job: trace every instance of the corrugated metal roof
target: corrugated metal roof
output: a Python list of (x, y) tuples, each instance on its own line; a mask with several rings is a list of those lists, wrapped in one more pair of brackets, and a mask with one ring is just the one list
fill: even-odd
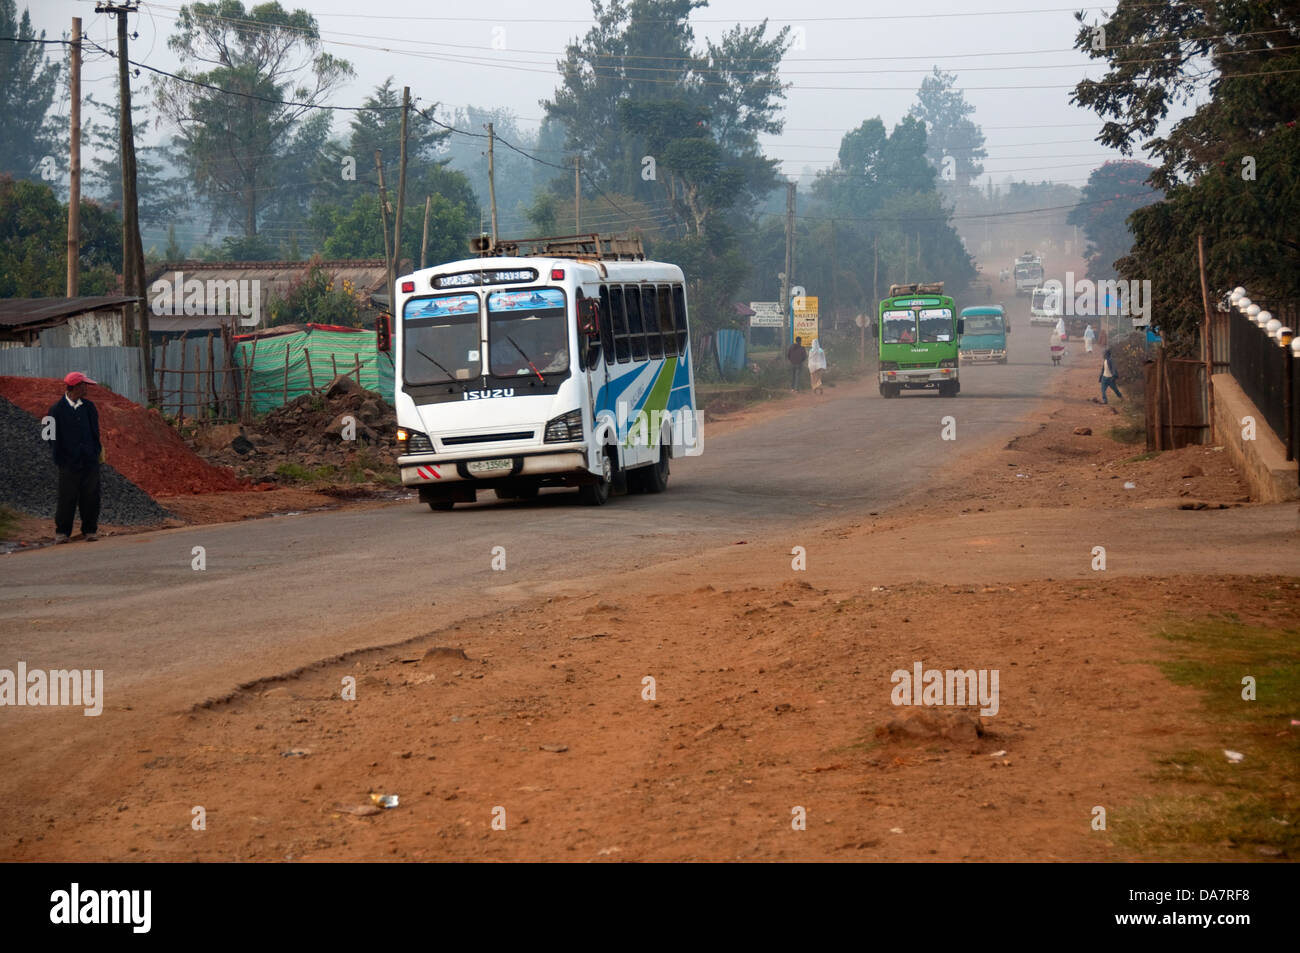
[(54, 322), (88, 312), (119, 307), (123, 304), (136, 301), (138, 297), (126, 296), (85, 296), (72, 298), (18, 298), (0, 299), (0, 326), (14, 327), (31, 324), (38, 324)]
[[(167, 263), (149, 275), (149, 287), (161, 279), (173, 284), (179, 276), (182, 281), (192, 278), (202, 280), (256, 280), (262, 283), (264, 293), (275, 292), (282, 297), (294, 281), (300, 280), (312, 263), (308, 261), (187, 262)], [(382, 289), (386, 283), (387, 273), (385, 262), (381, 259), (362, 259), (358, 260), (324, 260), (318, 264), (339, 283), (349, 281), (360, 294)]]

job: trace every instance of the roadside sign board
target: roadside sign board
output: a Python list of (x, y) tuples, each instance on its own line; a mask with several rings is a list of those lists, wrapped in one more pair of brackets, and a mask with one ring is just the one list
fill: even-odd
[(780, 302), (750, 302), (748, 307), (755, 312), (750, 319), (750, 327), (773, 327), (778, 328), (783, 325)]
[(793, 303), (798, 306), (793, 308), (793, 335), (796, 341), (805, 347), (811, 346), (812, 341), (818, 337), (818, 297), (805, 295)]

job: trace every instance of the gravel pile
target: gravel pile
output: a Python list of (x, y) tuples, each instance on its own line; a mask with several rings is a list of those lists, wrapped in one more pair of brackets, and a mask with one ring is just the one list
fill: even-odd
[[(39, 420), (0, 396), (0, 502), (25, 513), (50, 519), (54, 517), (56, 502), (57, 470), (53, 463), (48, 443), (42, 440)], [(159, 523), (171, 515), (111, 466), (104, 464), (101, 468), (101, 524), (133, 525)], [(80, 530), (79, 516), (73, 530)]]

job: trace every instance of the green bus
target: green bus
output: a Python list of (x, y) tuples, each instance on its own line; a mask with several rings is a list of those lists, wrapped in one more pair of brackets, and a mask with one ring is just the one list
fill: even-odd
[(940, 397), (955, 397), (959, 391), (959, 338), (963, 325), (955, 310), (953, 298), (943, 295), (943, 282), (890, 285), (888, 297), (880, 301), (878, 321), (874, 331), (878, 341), (880, 394), (886, 398), (898, 397), (904, 389), (936, 389)]

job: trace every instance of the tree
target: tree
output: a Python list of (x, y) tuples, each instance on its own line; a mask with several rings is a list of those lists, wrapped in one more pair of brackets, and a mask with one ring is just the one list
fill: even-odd
[[(66, 291), (67, 204), (60, 203), (51, 186), (2, 174), (0, 178), (0, 298), (62, 296)], [(118, 283), (115, 264), (121, 262), (121, 221), (113, 213), (92, 200), (83, 199), (80, 204), (81, 235), (79, 249), (81, 294), (106, 294), (112, 292)]]
[[(778, 111), (785, 92), (776, 71), (790, 41), (787, 27), (768, 37), (766, 21), (750, 28), (736, 26), (697, 51), (688, 17), (704, 0), (592, 0), (596, 23), (582, 39), (570, 43), (559, 65), (563, 79), (552, 101), (545, 103), (548, 118), (564, 125), (566, 152), (581, 155), (585, 197), (631, 196), (650, 209), (658, 223), (679, 224), (684, 237), (656, 245), (656, 255), (672, 254), (692, 268), (690, 289), (696, 326), (705, 330), (735, 321), (730, 302), (746, 269), (739, 254), (740, 237), (752, 228), (752, 209), (776, 184), (776, 163), (763, 156), (758, 134), (782, 131)], [(572, 177), (561, 173), (551, 185), (559, 197), (572, 192)], [(635, 224), (629, 213), (623, 217), (624, 228)], [(545, 202), (533, 208), (546, 214)], [(607, 228), (618, 230), (617, 218)]]
[[(1120, 0), (1112, 15), (1094, 27), (1081, 20), (1075, 46), (1109, 63), (1109, 72), (1099, 80), (1079, 83), (1072, 100), (1093, 109), (1104, 120), (1098, 140), (1129, 154), (1138, 143), (1160, 161), (1148, 178), (1166, 199), (1131, 212), (1132, 249), (1115, 262), (1119, 275), (1130, 280), (1151, 280), (1156, 319), (1174, 348), (1192, 350), (1200, 323), (1199, 272), (1196, 257), (1197, 236), (1205, 238), (1207, 279), (1213, 292), (1249, 282), (1253, 297), (1300, 298), (1300, 246), (1290, 229), (1300, 210), (1295, 184), (1300, 178), (1294, 108), (1300, 97), (1300, 24), (1293, 4), (1257, 4), (1246, 0), (1172, 1), (1158, 7)], [(1159, 137), (1155, 133), (1172, 108), (1195, 97), (1201, 105)]]
[(181, 68), (175, 78), (165, 77), (156, 84), (156, 105), (178, 130), (175, 141), (196, 190), (208, 198), (219, 221), (240, 229), (247, 238), (257, 234), (265, 212), (276, 204), (269, 194), (276, 188), (301, 188), (302, 150), (299, 136), (318, 141), (321, 121), (303, 126), (307, 114), (353, 73), (348, 63), (322, 51), (316, 20), (305, 10), (286, 11), (275, 1), (246, 10), (239, 0), (183, 5), (169, 47), (186, 63), (206, 64), (203, 70)]
[(65, 166), (64, 154), (50, 109), (58, 90), (62, 68), (59, 60), (49, 61), (44, 42), (45, 33), (33, 31), (27, 9), (17, 18), (15, 0), (0, 0), (0, 37), (13, 38), (0, 41), (0, 171), (18, 178), (41, 179), (43, 171), (42, 160), (49, 158), (43, 170)]
[(889, 283), (904, 280), (943, 280), (956, 292), (974, 277), (974, 267), (951, 223), (951, 210), (945, 207), (936, 188), (937, 171), (927, 160), (926, 125), (917, 117), (908, 115), (888, 133), (879, 117), (867, 120), (843, 136), (835, 166), (817, 175), (812, 189), (818, 216), (837, 219), (835, 236), (836, 260), (845, 264), (845, 270), (832, 274), (828, 255), (829, 227), (823, 237), (800, 238), (796, 245), (799, 282), (829, 293), (832, 287), (842, 286), (850, 296), (855, 287), (859, 296), (836, 302), (857, 311), (874, 309), (872, 282), (850, 272), (872, 266), (879, 255), (879, 290), (883, 293)]
[[(322, 252), (326, 258), (384, 258), (385, 248), (378, 193), (367, 192), (358, 196), (349, 207), (318, 205), (314, 207), (310, 224)], [(430, 264), (460, 259), (469, 255), (467, 239), (478, 232), (478, 213), (436, 192), (431, 197), (428, 256)], [(420, 213), (404, 216), (402, 238), (403, 259), (413, 260), (418, 267), (417, 258), (422, 240), (423, 210), (421, 202)]]
[[(1294, 3), (1259, 3), (1252, 0), (1172, 0), (1155, 6), (1138, 0), (1119, 0), (1111, 17), (1092, 27), (1080, 15), (1075, 48), (1109, 64), (1109, 71), (1101, 79), (1080, 81), (1070, 100), (1091, 109), (1105, 120), (1097, 140), (1129, 155), (1139, 140), (1147, 140), (1142, 148), (1161, 160), (1151, 181), (1164, 190), (1211, 169), (1223, 156), (1250, 151), (1249, 147), (1295, 117), (1295, 103), (1300, 101), (1300, 20)], [(1175, 122), (1166, 136), (1154, 135), (1173, 107), (1197, 99), (1205, 99), (1190, 116)]]
[[(120, 208), (122, 197), (122, 185), (119, 123), (120, 107), (119, 103), (102, 104), (88, 94), (83, 105), (83, 152), (89, 147), (96, 155), (95, 161), (83, 164), (83, 189), (113, 207)], [(141, 226), (160, 225), (171, 220), (184, 205), (184, 182), (168, 174), (162, 158), (165, 152), (160, 146), (136, 146), (138, 210)], [(133, 128), (137, 142), (148, 133), (154, 120), (146, 115), (137, 118), (136, 113), (147, 114), (147, 105), (133, 102)], [(96, 109), (102, 110), (106, 121), (95, 121), (92, 117)]]
[[(924, 122), (927, 135), (927, 158), (940, 172), (942, 181), (954, 181), (959, 188), (967, 187), (972, 179), (983, 173), (982, 159), (988, 157), (984, 145), (985, 139), (980, 127), (968, 118), (976, 109), (966, 101), (963, 93), (955, 88), (956, 77), (935, 67), (933, 73), (923, 80), (917, 95), (917, 102), (909, 113)], [(947, 167), (952, 169), (951, 177), (945, 174), (945, 157), (951, 157), (952, 161)]]
[[(497, 140), (494, 151), (495, 185), (500, 227), (503, 236), (518, 235), (528, 217), (528, 209), (535, 197), (557, 170), (534, 160), (505, 144), (506, 142), (524, 152), (538, 154), (540, 147), (537, 134), (521, 129), (514, 114), (507, 109), (469, 106), (457, 109), (451, 124), (466, 131), (486, 135), (486, 124), (492, 122)], [(472, 186), (480, 207), (488, 209), (487, 139), (465, 135), (452, 135), (445, 143), (445, 155), (451, 167), (464, 173)], [(562, 142), (540, 156), (549, 162), (559, 164), (563, 157)]]
[(1133, 242), (1128, 221), (1133, 212), (1160, 199), (1160, 194), (1146, 184), (1154, 169), (1148, 164), (1131, 160), (1109, 161), (1092, 172), (1082, 192), (1079, 205), (1070, 212), (1066, 220), (1067, 224), (1081, 226), (1087, 239), (1088, 277), (1094, 280), (1116, 278), (1115, 262), (1130, 251)]

